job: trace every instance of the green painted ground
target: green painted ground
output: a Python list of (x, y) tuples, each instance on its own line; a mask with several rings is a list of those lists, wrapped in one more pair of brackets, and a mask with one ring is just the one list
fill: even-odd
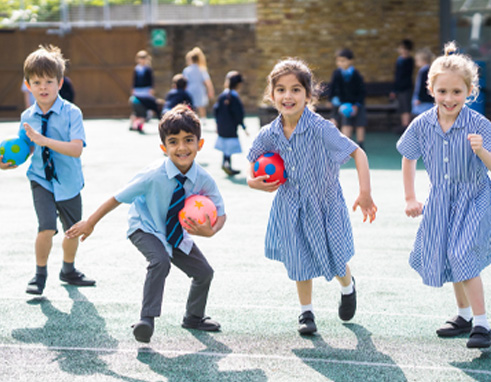
[[(397, 138), (390, 134), (376, 133), (368, 135), (367, 149), (372, 169), (373, 196), (379, 208), (378, 218), (374, 224), (362, 224), (359, 211), (352, 214), (357, 253), (350, 265), (357, 280), (359, 310), (351, 323), (343, 324), (337, 317), (339, 286), (317, 278), (314, 284), (314, 302), (319, 335), (304, 339), (296, 333), (298, 306), (294, 283), (288, 280), (282, 265), (263, 258), (263, 241), (272, 195), (251, 190), (245, 184), (245, 155), (234, 156), (234, 166), (244, 171), (234, 179), (227, 178), (220, 168), (221, 156), (214, 148), (214, 123), (209, 119), (204, 132), (206, 143), (197, 160), (216, 178), (225, 200), (228, 218), (225, 228), (212, 239), (196, 238), (197, 242), (216, 271), (210, 295), (207, 313), (222, 324), (223, 332), (210, 334), (184, 330), (180, 327), (189, 281), (179, 270), (173, 268), (167, 282), (162, 317), (156, 321), (156, 331), (149, 346), (142, 346), (133, 339), (130, 326), (138, 317), (146, 262), (125, 237), (127, 206), (122, 206), (104, 219), (91, 238), (81, 245), (77, 262), (79, 268), (98, 282), (95, 288), (76, 288), (62, 285), (57, 278), (61, 260), (61, 234), (56, 237), (49, 265), (49, 277), (44, 299), (32, 299), (23, 291), (34, 270), (33, 243), (37, 227), (26, 175), (27, 164), (14, 171), (0, 173), (0, 252), (3, 260), (0, 264), (0, 381), (11, 381), (321, 381), (491, 381), (491, 351), (466, 350), (464, 338), (445, 340), (436, 337), (434, 330), (455, 311), (451, 285), (436, 289), (423, 286), (418, 276), (408, 266), (407, 259), (419, 221), (405, 218), (399, 157), (394, 146)], [(83, 155), (86, 186), (83, 192), (85, 217), (148, 163), (161, 158), (155, 120), (148, 127), (144, 136), (129, 132), (127, 120), (87, 120), (86, 127), (88, 145)], [(341, 179), (348, 204), (353, 204), (357, 191), (356, 172), (351, 162), (342, 170)], [(246, 121), (252, 136), (241, 135), (242, 146), (247, 149), (258, 128), (258, 119), (251, 118)], [(0, 139), (16, 133), (18, 123), (0, 123)], [(417, 188), (421, 199), (426, 196), (427, 182), (425, 172), (417, 173)], [(491, 307), (491, 270), (483, 272), (487, 304)]]

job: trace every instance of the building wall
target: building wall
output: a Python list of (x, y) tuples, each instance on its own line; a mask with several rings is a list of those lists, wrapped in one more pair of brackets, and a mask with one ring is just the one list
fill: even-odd
[(334, 53), (340, 48), (347, 47), (353, 50), (355, 55), (355, 65), (367, 82), (392, 81), (395, 61), (398, 55), (396, 49), (399, 41), (409, 37), (415, 44), (415, 49), (429, 47), (437, 54), (440, 48), (439, 25), (439, 2), (434, 0), (286, 0), (258, 0), (257, 9), (258, 20), (256, 28), (256, 43), (259, 60), (257, 71), (258, 87), (264, 87), (264, 78), (272, 68), (277, 60), (289, 56), (300, 57), (310, 64), (318, 80), (328, 81), (335, 66)]

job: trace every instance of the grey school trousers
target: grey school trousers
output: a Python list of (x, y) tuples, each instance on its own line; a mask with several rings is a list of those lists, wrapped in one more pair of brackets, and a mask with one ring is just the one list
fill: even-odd
[(171, 258), (160, 240), (151, 234), (138, 230), (129, 236), (131, 241), (145, 257), (149, 263), (144, 286), (141, 316), (154, 317), (160, 316), (162, 304), (165, 281), (171, 267), (171, 263), (183, 271), (186, 275), (192, 279), (186, 307), (186, 317), (193, 315), (199, 317), (204, 317), (209, 289), (213, 276), (214, 271), (208, 263), (206, 259), (197, 246), (194, 244), (188, 256), (179, 249), (174, 249)]

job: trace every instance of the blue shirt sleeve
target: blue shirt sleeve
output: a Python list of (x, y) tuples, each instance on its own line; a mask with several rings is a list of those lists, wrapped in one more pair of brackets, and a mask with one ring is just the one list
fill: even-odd
[(321, 127), (322, 140), (327, 150), (329, 157), (336, 163), (341, 165), (347, 162), (351, 157), (350, 155), (359, 147), (355, 142), (348, 138), (339, 131), (331, 122), (324, 120), (325, 121)]
[(397, 149), (402, 155), (408, 159), (412, 160), (416, 160), (420, 158), (422, 154), (418, 135), (418, 131), (417, 124), (411, 123), (397, 143)]

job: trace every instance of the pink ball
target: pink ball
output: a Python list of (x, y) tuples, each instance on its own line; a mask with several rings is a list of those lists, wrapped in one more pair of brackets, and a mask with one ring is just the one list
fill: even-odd
[(216, 208), (214, 204), (208, 197), (201, 195), (192, 195), (185, 199), (184, 207), (179, 213), (179, 220), (184, 229), (190, 227), (183, 221), (187, 218), (191, 218), (195, 220), (200, 224), (204, 224), (206, 221), (206, 215), (208, 215), (212, 226), (214, 225), (217, 219), (217, 212)]
[(281, 184), (285, 183), (287, 179), (287, 175), (284, 166), (283, 160), (280, 155), (276, 153), (269, 152), (260, 156), (254, 164), (254, 168), (253, 169), (255, 177), (265, 175), (271, 176), (264, 182), (273, 182), (279, 180)]

